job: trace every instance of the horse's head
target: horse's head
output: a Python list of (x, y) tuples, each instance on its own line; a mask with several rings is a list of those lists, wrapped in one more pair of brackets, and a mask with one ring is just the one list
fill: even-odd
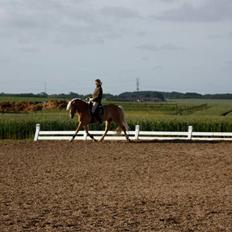
[(76, 101), (78, 99), (72, 99), (70, 102), (69, 100), (66, 110), (69, 111), (70, 116), (71, 120), (74, 116), (77, 110), (77, 106)]

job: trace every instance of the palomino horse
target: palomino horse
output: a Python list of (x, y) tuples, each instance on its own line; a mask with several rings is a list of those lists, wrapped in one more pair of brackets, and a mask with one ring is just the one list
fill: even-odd
[[(93, 122), (92, 121), (92, 117), (90, 111), (89, 104), (86, 102), (76, 98), (69, 101), (66, 111), (67, 110), (71, 111), (70, 112), (70, 117), (73, 118), (76, 112), (77, 114), (79, 123), (74, 135), (73, 136), (71, 140), (72, 141), (74, 140), (80, 129), (84, 128), (86, 131), (87, 135), (91, 137), (92, 139), (96, 141), (93, 136), (89, 133), (88, 129), (88, 125)], [(125, 135), (127, 140), (130, 141), (126, 131), (128, 130), (128, 126), (124, 116), (124, 112), (121, 106), (117, 106), (113, 104), (111, 104), (103, 106), (104, 110), (103, 120), (105, 123), (105, 131), (103, 135), (99, 141), (103, 141), (109, 129), (111, 122), (115, 122), (118, 126), (117, 131), (123, 131)]]

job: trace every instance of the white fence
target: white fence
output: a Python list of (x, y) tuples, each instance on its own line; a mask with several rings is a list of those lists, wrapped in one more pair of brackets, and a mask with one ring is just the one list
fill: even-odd
[[(172, 132), (164, 131), (166, 132), (158, 131), (140, 131), (139, 125), (136, 125), (135, 130), (127, 132), (131, 140), (152, 141), (175, 141), (179, 140), (194, 141), (232, 141), (232, 133), (224, 132), (194, 132), (192, 126), (188, 126), (188, 131), (184, 132)], [(36, 130), (35, 134), (34, 141), (43, 140), (70, 140), (76, 131), (40, 131), (40, 124), (36, 124)], [(126, 139), (123, 133), (119, 135), (114, 131), (109, 131), (106, 136), (104, 140), (115, 140), (122, 141)], [(92, 140), (87, 135), (85, 131), (80, 131), (74, 140)], [(104, 132), (105, 131), (89, 131), (96, 139), (100, 139)]]

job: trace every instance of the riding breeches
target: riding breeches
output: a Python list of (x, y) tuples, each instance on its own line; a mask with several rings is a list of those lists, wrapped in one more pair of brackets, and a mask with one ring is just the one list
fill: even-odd
[(98, 102), (93, 102), (92, 111), (91, 109), (92, 114), (94, 114), (99, 104)]

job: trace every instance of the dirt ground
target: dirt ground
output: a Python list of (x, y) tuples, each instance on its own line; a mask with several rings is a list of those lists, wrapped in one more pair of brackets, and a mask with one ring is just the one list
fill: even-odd
[(28, 141), (0, 141), (0, 231), (99, 231), (163, 231), (167, 232), (182, 231), (202, 231), (206, 232), (219, 231), (232, 231), (232, 143), (142, 143), (108, 142), (103, 143), (81, 142), (39, 142), (35, 143)]

